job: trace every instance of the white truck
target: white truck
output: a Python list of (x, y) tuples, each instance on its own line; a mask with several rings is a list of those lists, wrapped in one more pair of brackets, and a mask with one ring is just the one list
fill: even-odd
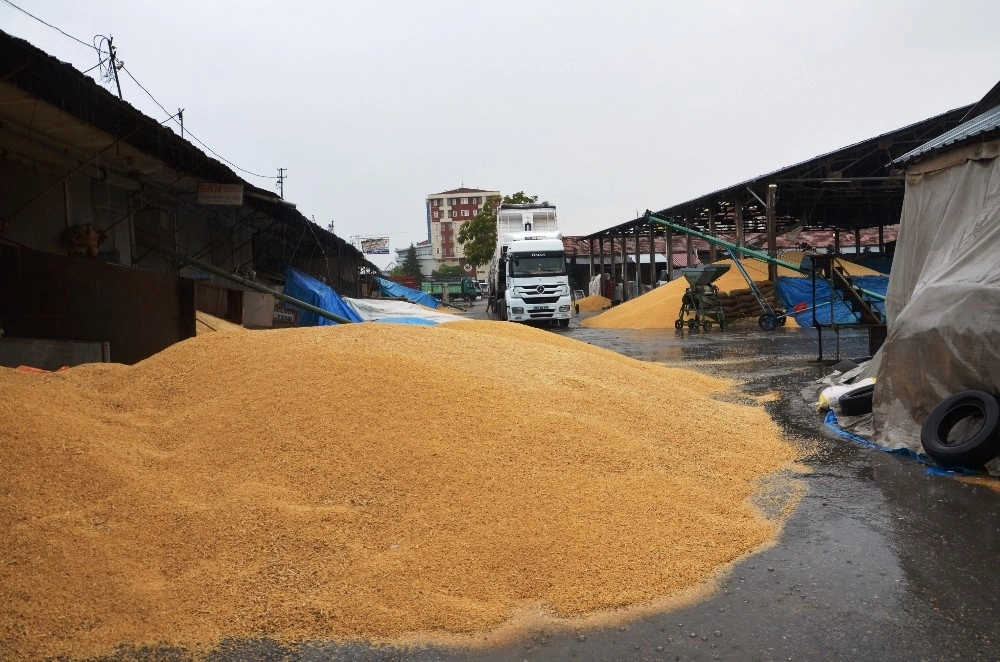
[(568, 327), (572, 304), (564, 247), (558, 226), (555, 206), (545, 203), (500, 205), (497, 215), (497, 247), (489, 268), (488, 305), (495, 319), (523, 322), (548, 322)]

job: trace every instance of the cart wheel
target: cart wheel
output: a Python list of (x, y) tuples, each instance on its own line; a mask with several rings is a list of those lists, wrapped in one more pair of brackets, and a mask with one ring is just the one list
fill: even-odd
[(721, 321), (719, 325), (720, 332), (726, 330), (727, 326), (727, 324), (725, 321)]
[(781, 326), (785, 326), (787, 321), (788, 316), (783, 310), (778, 318), (780, 327)]
[(709, 332), (712, 327), (712, 322), (708, 320), (705, 320), (702, 325), (703, 330), (707, 332), (708, 330)]
[(684, 329), (683, 328), (684, 324), (682, 319), (677, 319), (675, 322), (675, 329), (680, 330)]
[(759, 317), (758, 322), (761, 329), (767, 331), (773, 331), (779, 324), (778, 318), (776, 315), (769, 313), (765, 313)]
[(697, 321), (692, 319), (687, 322), (688, 328), (692, 331), (696, 329), (698, 325)]

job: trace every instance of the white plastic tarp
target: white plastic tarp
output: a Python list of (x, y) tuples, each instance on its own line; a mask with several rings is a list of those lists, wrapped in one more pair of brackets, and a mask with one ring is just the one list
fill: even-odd
[[(1000, 141), (953, 150), (908, 169), (898, 240), (887, 293), (886, 309), (888, 326), (887, 339), (868, 370), (877, 374), (873, 414), (875, 441), (883, 446), (921, 451), (920, 432), (923, 421), (938, 403), (957, 392), (973, 389), (1000, 394)], [(1000, 470), (1000, 461), (994, 460), (988, 468)]]
[(344, 298), (345, 302), (365, 321), (392, 321), (397, 318), (401, 321), (418, 319), (425, 320), (430, 323), (440, 323), (460, 321), (467, 319), (460, 316), (429, 309), (423, 306), (404, 301), (393, 300), (360, 299)]

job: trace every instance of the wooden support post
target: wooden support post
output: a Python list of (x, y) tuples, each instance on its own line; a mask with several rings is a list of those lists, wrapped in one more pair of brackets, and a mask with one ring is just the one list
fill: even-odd
[(605, 283), (605, 261), (604, 238), (603, 236), (599, 238), (600, 270), (600, 281), (599, 292), (600, 296), (606, 296)]
[[(708, 234), (712, 236), (716, 236), (716, 212), (718, 208), (717, 204), (713, 201), (708, 203), (707, 209), (708, 217)], [(715, 244), (711, 243), (709, 245), (709, 263), (714, 263), (717, 259), (717, 252)]]
[[(776, 214), (776, 206), (777, 184), (769, 184), (767, 188), (766, 207), (767, 233), (768, 254), (772, 257), (777, 257)], [(777, 265), (769, 261), (768, 268), (768, 277), (770, 281), (776, 282), (777, 276)]]
[[(590, 266), (588, 284), (593, 281), (594, 275), (594, 242), (593, 238), (588, 240), (589, 254), (589, 268)], [(589, 296), (589, 288), (587, 293)]]
[(628, 288), (624, 286), (628, 281), (628, 252), (625, 247), (625, 231), (622, 229), (622, 277), (622, 301), (628, 301)]
[[(693, 237), (690, 233), (685, 233), (686, 241), (686, 255), (685, 266), (692, 266), (693, 241)], [(686, 227), (690, 227), (690, 222), (688, 217), (685, 217), (683, 224)]]
[(650, 268), (650, 277), (649, 284), (651, 290), (654, 286), (658, 278), (655, 256), (655, 235), (653, 226), (649, 225), (649, 246)]
[(855, 258), (857, 259), (861, 254), (861, 249), (860, 228), (855, 228), (854, 236), (855, 242)]
[(835, 228), (834, 235), (834, 255), (839, 256), (841, 251), (840, 232), (840, 228)]
[(740, 193), (736, 193), (734, 199), (734, 220), (736, 228), (736, 244), (740, 246), (745, 245), (744, 218), (744, 196)]
[(672, 242), (673, 238), (671, 228), (667, 227), (665, 232), (666, 254), (667, 262), (668, 280), (672, 282), (674, 275)]
[(878, 225), (878, 235), (879, 257), (881, 258), (885, 256), (884, 227), (883, 225)]
[(634, 281), (635, 287), (634, 292), (637, 297), (641, 294), (641, 274), (640, 245), (641, 235), (639, 231), (639, 227), (635, 226), (633, 229), (633, 235), (635, 243), (635, 268)]

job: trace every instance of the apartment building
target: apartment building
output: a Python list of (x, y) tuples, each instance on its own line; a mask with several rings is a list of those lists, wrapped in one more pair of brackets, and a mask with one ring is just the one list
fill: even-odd
[[(431, 243), (433, 255), (438, 265), (455, 265), (464, 267), (470, 276), (474, 274), (471, 265), (467, 267), (462, 245), (458, 240), (458, 232), (463, 224), (473, 219), (486, 202), (489, 197), (501, 195), (499, 191), (486, 190), (464, 187), (456, 189), (428, 195), (426, 201), (428, 233)], [(489, 265), (481, 265), (475, 272), (476, 279), (485, 280)]]

